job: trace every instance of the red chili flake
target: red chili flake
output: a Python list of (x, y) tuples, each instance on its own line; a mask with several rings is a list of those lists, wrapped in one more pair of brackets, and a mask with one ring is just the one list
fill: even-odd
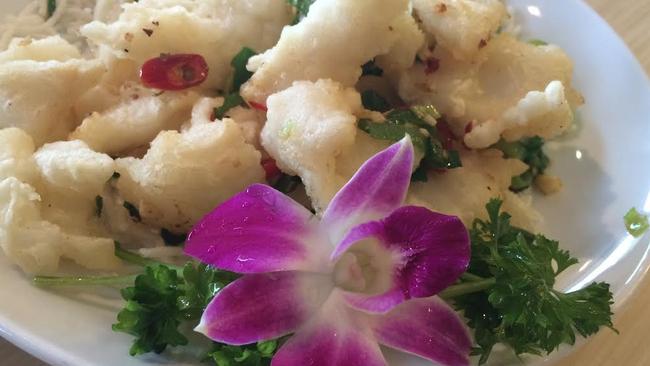
[(266, 112), (269, 110), (265, 104), (259, 103), (253, 101), (249, 101), (248, 104), (254, 109), (255, 109)]
[(444, 118), (440, 118), (437, 123), (436, 126), (441, 143), (444, 149), (449, 150), (453, 148), (454, 141), (456, 140), (456, 136), (455, 136), (446, 120)]
[(262, 161), (262, 166), (265, 172), (265, 176), (267, 181), (272, 181), (273, 179), (278, 177), (281, 173), (280, 169), (277, 167), (275, 159), (269, 158)]
[(471, 121), (465, 126), (464, 133), (466, 134), (470, 133), (473, 129), (474, 125), (473, 121)]
[(208, 75), (209, 69), (205, 60), (201, 55), (195, 54), (180, 54), (166, 55), (168, 54), (148, 60), (144, 63), (140, 71), (140, 78), (142, 82), (146, 87), (164, 90), (183, 90), (200, 84), (205, 81)]
[[(464, 131), (465, 135), (470, 133), (473, 129), (474, 127), (475, 121), (470, 121), (465, 127)], [(464, 139), (463, 138), (462, 143), (463, 147), (468, 150), (472, 150), (464, 141)]]
[(428, 75), (432, 74), (439, 70), (440, 66), (440, 60), (434, 57), (429, 57), (425, 62), (425, 74)]

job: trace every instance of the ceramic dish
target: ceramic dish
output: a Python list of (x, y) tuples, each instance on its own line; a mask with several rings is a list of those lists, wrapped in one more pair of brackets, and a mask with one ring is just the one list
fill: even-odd
[[(575, 86), (586, 96), (586, 105), (579, 110), (579, 131), (548, 145), (548, 152), (553, 162), (551, 172), (563, 178), (566, 187), (561, 193), (548, 197), (537, 197), (536, 204), (546, 218), (544, 233), (560, 242), (581, 260), (581, 265), (573, 267), (563, 275), (559, 284), (564, 289), (578, 289), (593, 281), (611, 282), (616, 304), (614, 309), (619, 309), (633, 293), (650, 265), (647, 257), (650, 234), (636, 239), (626, 233), (622, 220), (624, 213), (633, 206), (650, 212), (650, 85), (644, 72), (625, 45), (605, 22), (583, 2), (574, 0), (510, 0), (518, 20), (522, 25), (524, 38), (538, 38), (560, 45), (575, 62)], [(121, 333), (112, 332), (110, 327), (121, 304), (117, 291), (79, 295), (62, 292), (49, 292), (32, 286), (29, 279), (0, 256), (0, 335), (52, 365), (137, 366), (166, 364), (187, 365), (197, 364), (174, 356), (133, 358), (127, 354), (131, 338)], [(4, 0), (1, 5), (3, 13), (18, 11), (26, 0)], [(566, 349), (543, 359), (532, 359), (526, 363), (551, 363), (572, 349)], [(392, 364), (413, 366), (425, 363), (409, 359), (393, 359)], [(495, 354), (490, 363), (502, 365), (510, 362)]]

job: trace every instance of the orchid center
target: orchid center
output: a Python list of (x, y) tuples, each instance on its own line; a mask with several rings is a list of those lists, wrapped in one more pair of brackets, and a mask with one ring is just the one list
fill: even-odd
[(335, 265), (334, 270), (334, 281), (337, 287), (352, 292), (367, 294), (372, 295), (382, 293), (390, 289), (392, 281), (392, 274), (393, 262), (391, 253), (383, 247), (379, 241), (373, 238), (369, 238), (360, 241), (351, 246), (345, 253), (340, 256)]

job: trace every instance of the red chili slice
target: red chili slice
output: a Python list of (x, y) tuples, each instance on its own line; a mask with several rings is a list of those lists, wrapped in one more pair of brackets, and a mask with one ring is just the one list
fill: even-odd
[(443, 118), (440, 118), (437, 123), (436, 126), (442, 146), (447, 150), (449, 150), (453, 148), (454, 141), (457, 139), (447, 121)]
[(440, 60), (434, 57), (429, 57), (425, 62), (425, 74), (428, 75), (432, 74), (439, 70), (440, 66)]
[(277, 167), (275, 159), (269, 158), (262, 161), (262, 166), (265, 172), (266, 178), (266, 180), (270, 182), (271, 181), (275, 178), (279, 176), (281, 173), (280, 169)]
[(170, 55), (163, 55), (149, 60), (144, 63), (140, 71), (140, 79), (145, 86), (156, 89), (165, 90), (183, 90), (200, 84), (206, 80), (209, 70), (207, 63), (203, 56), (196, 54), (174, 54)]
[(470, 121), (465, 127), (464, 132), (465, 134), (469, 134), (472, 131), (474, 126), (473, 121)]
[(267, 106), (261, 103), (258, 103), (253, 101), (249, 101), (248, 104), (253, 108), (262, 111), (267, 112), (268, 110)]

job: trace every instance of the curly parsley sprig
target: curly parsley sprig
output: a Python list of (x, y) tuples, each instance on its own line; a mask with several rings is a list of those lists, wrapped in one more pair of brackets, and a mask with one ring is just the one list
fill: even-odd
[(494, 344), (502, 343), (510, 347), (516, 355), (550, 353), (564, 343), (572, 345), (576, 339), (576, 332), (584, 337), (594, 334), (603, 326), (613, 328), (611, 317), (612, 294), (607, 283), (594, 283), (580, 290), (569, 293), (564, 293), (554, 289), (555, 279), (562, 272), (578, 261), (567, 251), (560, 249), (557, 241), (550, 240), (539, 234), (533, 234), (510, 224), (510, 215), (501, 211), (501, 201), (493, 198), (486, 207), (490, 220), (475, 220), (470, 231), (472, 242), (472, 256), (469, 269), (460, 284), (451, 287), (441, 293), (442, 297), (452, 302), (456, 309), (463, 312), (468, 321), (468, 326), (473, 329), (476, 345), (472, 354), (480, 356), (479, 364), (487, 362)]
[[(136, 337), (129, 352), (133, 357), (151, 352), (160, 353), (170, 346), (182, 346), (188, 343), (187, 337), (179, 329), (182, 324), (188, 322), (193, 327), (197, 325), (205, 308), (219, 290), (237, 278), (236, 274), (214, 269), (206, 265), (189, 262), (182, 266), (165, 264), (123, 249), (116, 242), (115, 255), (128, 263), (143, 267), (143, 273), (130, 275), (112, 276), (60, 277), (38, 276), (34, 278), (34, 284), (43, 287), (72, 286), (101, 286), (122, 287), (121, 294), (126, 302), (124, 308), (117, 314), (117, 322), (111, 327), (114, 331), (127, 333)], [(256, 345), (241, 347), (223, 345), (215, 343), (206, 360), (211, 360), (218, 366), (240, 365), (245, 366), (261, 366), (275, 354), (277, 343), (270, 341)]]

